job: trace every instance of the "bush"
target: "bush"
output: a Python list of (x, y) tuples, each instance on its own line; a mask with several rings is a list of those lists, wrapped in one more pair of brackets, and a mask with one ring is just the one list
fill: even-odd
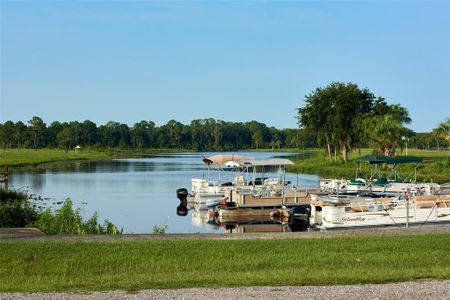
[(67, 199), (61, 208), (55, 212), (49, 209), (40, 211), (28, 201), (28, 195), (23, 192), (8, 190), (0, 188), (0, 227), (6, 228), (21, 227), (36, 227), (48, 234), (118, 234), (123, 233), (114, 224), (107, 220), (105, 220), (103, 225), (98, 223), (98, 214), (94, 213), (87, 221), (84, 222), (79, 209), (74, 209), (71, 200)]
[(0, 202), (0, 227), (3, 228), (10, 227), (8, 228), (19, 227), (24, 227), (36, 221), (38, 217), (38, 213), (34, 207), (30, 206), (27, 202), (23, 203), (23, 201), (10, 201), (3, 203)]
[(38, 213), (34, 207), (29, 204), (26, 200), (28, 199), (28, 195), (23, 192), (12, 190), (7, 190), (3, 188), (0, 188), (0, 227), (24, 227), (27, 225), (36, 221)]
[(74, 209), (71, 200), (67, 198), (60, 210), (53, 212), (49, 209), (42, 211), (39, 215), (37, 220), (34, 225), (47, 234), (118, 234), (123, 233), (115, 225), (107, 220), (105, 220), (103, 225), (98, 223), (98, 214), (94, 213), (92, 217), (84, 222), (79, 209)]
[(14, 190), (7, 190), (2, 187), (0, 187), (0, 203), (3, 203), (9, 201), (24, 201), (28, 199), (28, 195), (26, 193)]

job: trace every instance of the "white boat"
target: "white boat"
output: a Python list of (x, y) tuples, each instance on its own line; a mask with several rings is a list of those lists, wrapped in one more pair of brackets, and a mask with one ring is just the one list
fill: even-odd
[[(260, 197), (269, 193), (272, 195), (282, 194), (287, 183), (284, 177), (284, 166), (294, 164), (291, 160), (280, 158), (261, 160), (256, 160), (251, 157), (245, 157), (237, 155), (217, 155), (205, 158), (202, 160), (208, 167), (208, 178), (193, 178), (191, 192), (189, 195), (186, 189), (181, 189), (177, 190), (177, 195), (180, 199), (185, 197), (189, 203), (201, 204), (205, 209), (221, 204), (225, 204), (229, 201), (232, 201), (229, 196), (231, 191), (236, 194), (257, 195)], [(269, 178), (265, 177), (264, 169), (270, 167), (279, 167), (278, 178)], [(210, 170), (211, 166), (215, 166), (218, 180), (214, 181), (210, 179)], [(181, 190), (186, 195), (180, 195)]]
[[(238, 155), (215, 155), (210, 157), (205, 157), (201, 160), (208, 166), (207, 178), (195, 178), (191, 179), (191, 193), (186, 195), (186, 200), (190, 203), (198, 204), (205, 209), (212, 207), (219, 204), (219, 200), (225, 196), (225, 191), (235, 186), (247, 184), (243, 175), (248, 169), (240, 167), (240, 166), (256, 159), (252, 157), (246, 157)], [(211, 167), (215, 165), (216, 173), (216, 180), (211, 180)]]
[(310, 224), (316, 227), (324, 229), (360, 227), (369, 226), (379, 226), (408, 225), (450, 222), (450, 195), (430, 196), (415, 196), (410, 199), (402, 197), (386, 197), (382, 198), (362, 197), (354, 197), (342, 195), (340, 196), (318, 196), (313, 198), (310, 203), (311, 209)]
[[(394, 196), (406, 193), (413, 195), (433, 195), (439, 193), (440, 185), (433, 183), (424, 183), (416, 182), (416, 175), (417, 169), (423, 160), (421, 157), (389, 157), (382, 155), (367, 155), (355, 160), (361, 162), (366, 162), (372, 166), (370, 174), (366, 178), (358, 175), (364, 175), (361, 169), (361, 164), (359, 164), (356, 173), (356, 179), (351, 180), (327, 179), (322, 179), (320, 183), (321, 190), (341, 194), (372, 194), (388, 196)], [(406, 163), (415, 163), (413, 171), (405, 178), (400, 178), (398, 169), (399, 165)], [(379, 166), (382, 165), (388, 165), (391, 170), (390, 174), (385, 178), (381, 171)]]
[(335, 193), (346, 193), (348, 180), (342, 179), (320, 179), (319, 184), (320, 190), (324, 192)]

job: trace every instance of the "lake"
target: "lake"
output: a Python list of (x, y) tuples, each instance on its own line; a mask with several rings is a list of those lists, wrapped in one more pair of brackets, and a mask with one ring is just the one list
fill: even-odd
[[(217, 153), (172, 153), (168, 154), (160, 154), (139, 158), (117, 159), (105, 161), (75, 162), (71, 168), (62, 170), (50, 166), (44, 170), (28, 171), (15, 171), (10, 174), (10, 187), (25, 189), (31, 194), (39, 195), (42, 200), (37, 201), (38, 205), (57, 209), (66, 198), (70, 198), (76, 207), (80, 208), (83, 218), (88, 218), (97, 211), (101, 222), (106, 218), (116, 225), (126, 233), (151, 233), (154, 226), (167, 225), (167, 233), (187, 233), (224, 232), (224, 228), (206, 223), (203, 216), (190, 212), (186, 217), (177, 216), (176, 209), (180, 202), (176, 197), (176, 188), (185, 187), (191, 191), (191, 178), (201, 178), (207, 175), (207, 167), (202, 162), (202, 156), (209, 156)], [(319, 187), (319, 176), (312, 175), (286, 173), (286, 179), (297, 185), (301, 187), (312, 188)], [(262, 152), (253, 152), (249, 153), (239, 152), (239, 155), (255, 157), (257, 159), (266, 159), (276, 157), (294, 157), (303, 154)]]

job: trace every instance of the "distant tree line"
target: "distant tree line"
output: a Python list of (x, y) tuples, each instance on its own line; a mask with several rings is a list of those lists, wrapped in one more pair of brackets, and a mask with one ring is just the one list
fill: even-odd
[(60, 148), (66, 151), (79, 145), (85, 149), (93, 147), (102, 148), (143, 149), (148, 148), (169, 149), (191, 149), (201, 151), (229, 151), (242, 149), (259, 148), (302, 148), (317, 147), (315, 134), (307, 134), (305, 130), (299, 129), (277, 129), (256, 121), (244, 122), (228, 122), (212, 119), (197, 119), (186, 125), (174, 120), (170, 120), (164, 125), (157, 127), (154, 122), (142, 120), (131, 127), (125, 124), (112, 121), (100, 126), (89, 120), (84, 121), (60, 122), (56, 121), (48, 125), (39, 117), (35, 116), (25, 124), (20, 121), (16, 122), (8, 121), (0, 125), (0, 147), (5, 148)]
[(93, 147), (102, 148), (143, 149), (147, 148), (166, 149), (189, 149), (201, 151), (230, 151), (244, 149), (255, 149), (302, 148), (323, 147), (330, 160), (337, 159), (337, 153), (341, 154), (344, 161), (348, 160), (348, 152), (360, 148), (372, 147), (376, 153), (382, 153), (390, 156), (394, 155), (397, 148), (410, 147), (422, 149), (450, 150), (450, 117), (445, 120), (429, 133), (416, 133), (405, 127), (411, 120), (407, 109), (397, 104), (389, 105), (383, 97), (377, 97), (367, 88), (361, 89), (354, 83), (333, 82), (325, 87), (320, 87), (305, 97), (305, 104), (298, 109), (298, 123), (301, 128), (291, 129), (278, 129), (257, 121), (241, 122), (228, 122), (211, 118), (194, 120), (188, 125), (172, 120), (161, 126), (156, 126), (154, 122), (143, 120), (130, 127), (126, 124), (111, 121), (98, 127), (93, 121), (52, 122), (49, 126), (40, 118), (35, 116), (25, 124), (21, 121), (0, 123), (0, 147), (5, 148), (60, 148), (67, 151), (77, 145), (89, 149)]

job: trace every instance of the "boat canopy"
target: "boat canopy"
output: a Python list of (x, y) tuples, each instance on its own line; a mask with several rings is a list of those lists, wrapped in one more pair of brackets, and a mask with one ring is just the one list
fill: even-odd
[(288, 159), (276, 158), (273, 159), (257, 160), (255, 160), (245, 164), (247, 165), (246, 166), (252, 167), (253, 166), (287, 166), (296, 164), (292, 161)]
[(235, 162), (239, 164), (239, 165), (254, 161), (256, 159), (252, 157), (248, 157), (237, 155), (213, 155), (215, 156), (205, 157), (203, 158), (203, 162), (209, 166), (212, 164), (216, 164), (215, 165), (220, 168), (223, 165), (230, 162)]
[(383, 155), (368, 155), (357, 158), (356, 161), (364, 161), (369, 163), (370, 164), (383, 164), (381, 163), (390, 164), (413, 163), (419, 163), (423, 161), (422, 157), (411, 156), (399, 157), (390, 157)]

